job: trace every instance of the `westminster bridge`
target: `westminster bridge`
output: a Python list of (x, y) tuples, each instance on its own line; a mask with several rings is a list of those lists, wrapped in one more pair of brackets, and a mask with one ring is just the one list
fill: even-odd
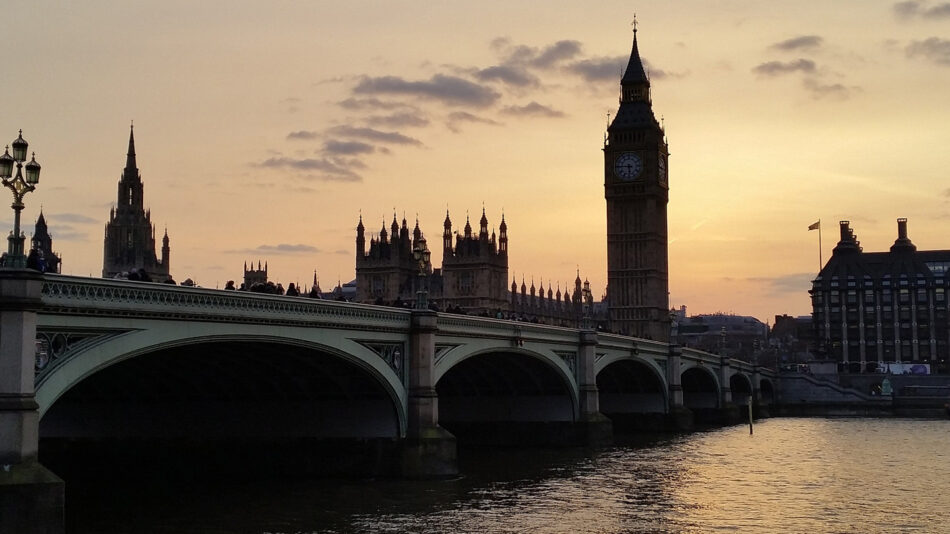
[[(218, 440), (238, 442), (244, 439), (382, 440), (395, 444), (390, 473), (408, 476), (442, 476), (456, 474), (456, 443), (519, 440), (593, 444), (609, 440), (615, 428), (686, 429), (697, 423), (735, 421), (739, 405), (765, 410), (773, 395), (774, 373), (743, 362), (664, 343), (599, 332), (484, 318), (294, 297), (4, 270), (0, 276), (0, 473), (22, 473), (40, 489), (53, 476), (36, 461), (41, 439)], [(40, 508), (57, 499), (31, 497)]]

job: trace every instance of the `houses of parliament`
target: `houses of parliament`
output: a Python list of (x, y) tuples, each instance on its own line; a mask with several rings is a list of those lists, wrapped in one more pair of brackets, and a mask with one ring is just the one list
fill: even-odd
[(506, 220), (502, 217), (497, 235), (489, 232), (484, 208), (477, 235), (467, 219), (463, 231), (453, 235), (451, 218), (447, 212), (442, 235), (443, 260), (441, 269), (428, 264), (421, 265), (424, 276), (418, 276), (420, 268), (412, 250), (427, 246), (417, 221), (411, 235), (405, 217), (400, 225), (395, 215), (388, 233), (384, 223), (378, 235), (370, 238), (368, 250), (362, 217), (357, 227), (356, 246), (357, 300), (368, 303), (411, 301), (420, 283), (427, 283), (430, 297), (444, 309), (487, 315), (511, 314), (547, 323), (578, 327), (583, 320), (593, 319), (616, 333), (663, 341), (669, 340), (667, 204), (669, 200), (668, 149), (665, 133), (653, 113), (649, 79), (640, 58), (635, 27), (630, 57), (620, 81), (619, 108), (607, 130), (604, 146), (604, 186), (606, 203), (608, 284), (605, 301), (606, 317), (597, 317), (589, 284), (581, 282), (579, 272), (572, 290), (540, 286), (537, 292), (533, 280), (529, 290), (524, 281), (507, 286), (509, 241)]
[[(509, 241), (507, 221), (501, 216), (497, 233), (491, 230), (484, 208), (476, 231), (467, 216), (461, 231), (456, 231), (448, 211), (442, 227), (442, 266), (435, 269), (428, 258), (421, 263), (413, 251), (429, 248), (417, 221), (411, 231), (404, 216), (400, 224), (395, 215), (388, 229), (385, 221), (378, 233), (368, 233), (360, 216), (355, 243), (356, 301), (388, 304), (413, 301), (421, 283), (425, 284), (430, 300), (443, 310), (501, 317), (515, 317), (563, 326), (579, 326), (590, 319), (616, 333), (663, 341), (669, 338), (667, 206), (669, 198), (668, 149), (665, 133), (653, 114), (650, 82), (640, 58), (635, 27), (631, 53), (620, 81), (619, 107), (608, 127), (603, 145), (607, 240), (607, 284), (604, 301), (595, 305), (589, 284), (578, 274), (573, 283), (555, 287), (509, 278)], [(130, 130), (126, 164), (118, 183), (117, 199), (105, 228), (102, 277), (124, 276), (157, 282), (171, 281), (169, 235), (164, 231), (160, 256), (156, 255), (156, 233), (143, 202), (143, 182), (136, 161), (134, 132)], [(41, 214), (32, 244), (59, 270), (59, 257), (52, 252), (50, 238)]]

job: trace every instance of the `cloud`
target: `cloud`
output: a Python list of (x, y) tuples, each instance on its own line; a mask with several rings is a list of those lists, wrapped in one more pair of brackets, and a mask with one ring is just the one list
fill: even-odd
[(629, 58), (621, 56), (613, 57), (601, 57), (584, 59), (572, 63), (566, 66), (565, 70), (580, 77), (589, 82), (618, 81), (622, 75), (622, 70)]
[(321, 251), (317, 248), (309, 245), (299, 244), (287, 244), (269, 245), (265, 244), (251, 249), (234, 250), (224, 251), (228, 253), (259, 254), (285, 255), (318, 253)]
[(366, 139), (374, 141), (393, 144), (421, 146), (422, 142), (417, 139), (395, 132), (387, 132), (365, 127), (356, 127), (345, 125), (340, 125), (326, 130), (330, 133), (337, 135), (348, 137)]
[(748, 278), (749, 281), (767, 284), (774, 292), (781, 293), (803, 293), (810, 288), (815, 277), (815, 273), (796, 273), (772, 277), (758, 277)]
[(50, 219), (58, 221), (82, 224), (99, 223), (100, 221), (84, 215), (72, 213), (54, 213), (45, 215)]
[(467, 112), (453, 112), (448, 115), (448, 120), (446, 125), (452, 132), (456, 133), (460, 132), (460, 123), (478, 123), (498, 126), (502, 124), (491, 119), (483, 118)]
[(503, 58), (502, 64), (512, 66), (528, 66), (540, 69), (549, 69), (564, 61), (572, 59), (581, 53), (582, 47), (581, 42), (570, 40), (561, 40), (540, 49), (523, 45), (515, 45), (507, 38), (495, 38), (489, 46)]
[(772, 61), (760, 64), (752, 69), (753, 72), (762, 76), (776, 76), (796, 72), (814, 73), (816, 69), (816, 64), (810, 60), (801, 58), (797, 60), (788, 62)]
[(773, 44), (768, 48), (784, 51), (807, 50), (811, 50), (820, 47), (823, 42), (822, 37), (815, 35), (804, 35), (789, 39)]
[(908, 19), (917, 16), (927, 19), (933, 19), (950, 18), (950, 3), (946, 2), (940, 3), (932, 7), (927, 7), (929, 3), (918, 0), (912, 0), (895, 3), (892, 8), (897, 17), (903, 19)]
[(287, 140), (311, 140), (319, 137), (319, 133), (314, 131), (306, 131), (302, 130), (300, 131), (292, 132), (287, 135)]
[(376, 148), (370, 144), (358, 141), (345, 141), (327, 140), (323, 146), (323, 152), (335, 155), (352, 155), (367, 154), (375, 152)]
[[(50, 236), (54, 242), (61, 241), (86, 241), (89, 237), (87, 233), (77, 230), (71, 226), (67, 225), (51, 225), (49, 229)], [(56, 248), (54, 243), (54, 253)]]
[(504, 114), (519, 116), (535, 116), (555, 118), (565, 117), (564, 113), (547, 106), (538, 103), (533, 101), (523, 106), (507, 106), (501, 110)]
[(436, 74), (428, 80), (422, 81), (411, 81), (395, 76), (371, 77), (363, 77), (352, 91), (357, 94), (383, 94), (413, 96), (425, 99), (438, 101), (444, 104), (452, 106), (462, 106), (485, 107), (492, 105), (500, 98), (500, 94), (489, 88), (458, 77)]
[(803, 81), (803, 85), (812, 95), (815, 99), (830, 98), (840, 100), (844, 100), (850, 98), (855, 91), (861, 90), (857, 86), (849, 87), (839, 83), (829, 84), (824, 84), (812, 78), (807, 78)]
[(944, 66), (950, 66), (950, 40), (946, 40), (935, 37), (931, 37), (922, 41), (914, 41), (907, 45), (905, 49), (905, 53), (908, 57), (913, 58), (921, 56), (930, 61), (936, 64)]
[(354, 110), (378, 109), (383, 110), (392, 110), (406, 108), (416, 109), (409, 104), (401, 102), (385, 101), (375, 98), (355, 98), (351, 97), (337, 103), (345, 109)]
[(301, 171), (320, 171), (324, 173), (318, 176), (308, 175), (308, 178), (329, 181), (357, 182), (362, 180), (361, 176), (353, 171), (343, 162), (325, 158), (319, 159), (312, 158), (294, 159), (296, 158), (280, 157), (272, 157), (257, 165), (264, 168), (283, 169), (289, 169)]
[(507, 65), (499, 65), (486, 68), (475, 72), (474, 76), (481, 81), (499, 81), (508, 85), (519, 87), (536, 87), (540, 85), (539, 79), (524, 68), (519, 66)]
[(428, 125), (430, 121), (418, 112), (403, 112), (380, 116), (370, 116), (365, 119), (368, 124), (375, 125), (393, 127), (423, 127)]
[(581, 53), (582, 47), (580, 42), (572, 40), (562, 40), (546, 47), (530, 61), (531, 65), (541, 68), (549, 68), (560, 62), (571, 59)]

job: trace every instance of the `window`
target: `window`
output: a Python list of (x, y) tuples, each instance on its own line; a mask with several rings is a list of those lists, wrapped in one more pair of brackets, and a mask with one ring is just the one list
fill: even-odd
[(899, 302), (903, 304), (908, 303), (909, 303), (910, 299), (910, 293), (908, 289), (900, 289), (899, 292)]

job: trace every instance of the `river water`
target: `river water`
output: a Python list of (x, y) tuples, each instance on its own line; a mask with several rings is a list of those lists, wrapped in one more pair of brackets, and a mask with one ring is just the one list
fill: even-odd
[(69, 482), (67, 525), (70, 533), (126, 533), (279, 534), (380, 532), (387, 533), (667, 533), (746, 532), (786, 533), (950, 532), (950, 420), (778, 418), (759, 422), (752, 437), (745, 425), (618, 446), (595, 452), (573, 449), (500, 449), (460, 452), (463, 477), (445, 481), (329, 480), (290, 483), (167, 484), (112, 480), (108, 472), (94, 479)]

